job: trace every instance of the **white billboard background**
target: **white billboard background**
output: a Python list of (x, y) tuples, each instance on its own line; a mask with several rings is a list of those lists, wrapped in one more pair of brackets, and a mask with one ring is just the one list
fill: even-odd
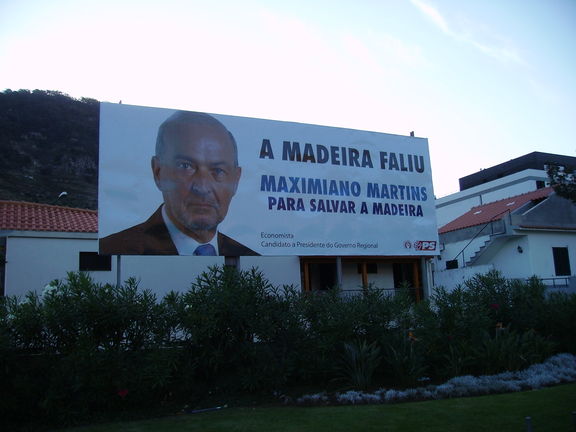
[[(210, 114), (225, 125), (237, 141), (239, 163), (243, 170), (237, 192), (231, 203), (227, 217), (219, 226), (218, 230), (262, 255), (433, 255), (438, 249), (438, 241), (433, 189), (427, 139), (295, 123)], [(177, 110), (102, 103), (100, 121), (99, 234), (101, 238), (145, 221), (164, 201), (153, 180), (150, 162), (154, 152), (158, 126)], [(368, 151), (373, 167), (344, 166), (340, 155), (340, 164), (301, 162), (283, 159), (284, 141), (298, 142), (302, 154), (307, 143), (311, 144), (317, 157), (316, 145), (358, 150), (361, 154)], [(277, 184), (281, 176), (286, 179), (289, 189), (292, 184), (289, 177), (355, 182), (361, 187), (359, 197), (261, 190), (263, 175), (274, 176)], [(411, 186), (425, 191), (426, 199), (400, 199), (367, 197), (368, 183)], [(424, 171), (391, 169), (389, 163), (383, 170), (380, 161), (380, 152), (404, 156), (406, 169), (408, 155), (423, 156)], [(392, 212), (394, 205), (413, 205), (423, 216), (374, 214), (374, 204)], [(327, 210), (335, 204), (340, 208), (354, 206), (355, 212), (314, 211), (311, 200), (315, 200), (317, 210), (321, 199)], [(304, 210), (283, 210), (278, 204), (287, 202), (289, 197), (300, 203)], [(274, 157), (260, 157), (264, 139), (269, 141)], [(278, 203), (270, 209), (270, 197)], [(360, 212), (364, 202), (366, 213)]]

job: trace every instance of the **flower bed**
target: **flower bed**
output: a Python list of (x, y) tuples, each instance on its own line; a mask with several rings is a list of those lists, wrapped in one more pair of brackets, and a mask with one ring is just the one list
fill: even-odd
[(576, 356), (564, 353), (555, 355), (542, 363), (533, 365), (524, 370), (490, 375), (475, 376), (467, 375), (453, 378), (440, 385), (435, 385), (399, 390), (381, 388), (373, 392), (366, 392), (353, 390), (340, 393), (329, 394), (325, 392), (301, 396), (294, 401), (298, 405), (361, 404), (394, 403), (399, 402), (473, 396), (538, 389), (547, 386), (576, 381)]

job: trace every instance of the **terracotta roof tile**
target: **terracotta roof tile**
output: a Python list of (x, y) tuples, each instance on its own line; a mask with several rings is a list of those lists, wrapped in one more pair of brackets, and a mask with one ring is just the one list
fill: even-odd
[(507, 214), (519, 208), (528, 202), (548, 197), (553, 191), (552, 187), (547, 187), (523, 194), (504, 199), (479, 206), (474, 207), (464, 214), (438, 229), (440, 234), (461, 229), (484, 224), (493, 221), (501, 219)]
[(33, 231), (78, 232), (87, 232), (94, 233), (98, 231), (97, 211), (26, 202), (4, 201), (0, 201), (0, 230)]

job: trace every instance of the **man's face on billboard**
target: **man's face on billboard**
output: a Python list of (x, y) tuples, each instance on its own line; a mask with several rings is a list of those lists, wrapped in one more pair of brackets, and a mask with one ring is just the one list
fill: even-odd
[(242, 168), (237, 166), (234, 144), (228, 132), (220, 125), (204, 123), (175, 123), (167, 126), (164, 132), (162, 152), (152, 159), (152, 168), (156, 184), (163, 194), (166, 212), (175, 225), (184, 233), (201, 242), (206, 242), (212, 237), (218, 225), (226, 216), (230, 202), (236, 191)]

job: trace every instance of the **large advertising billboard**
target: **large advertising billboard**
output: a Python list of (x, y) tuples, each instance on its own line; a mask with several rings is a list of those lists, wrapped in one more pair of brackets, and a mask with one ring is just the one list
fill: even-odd
[(100, 253), (123, 255), (221, 255), (230, 256), (259, 255), (408, 256), (437, 254), (438, 242), (433, 190), (427, 139), (422, 138), (287, 122), (117, 104), (102, 103), (100, 117), (99, 225)]

